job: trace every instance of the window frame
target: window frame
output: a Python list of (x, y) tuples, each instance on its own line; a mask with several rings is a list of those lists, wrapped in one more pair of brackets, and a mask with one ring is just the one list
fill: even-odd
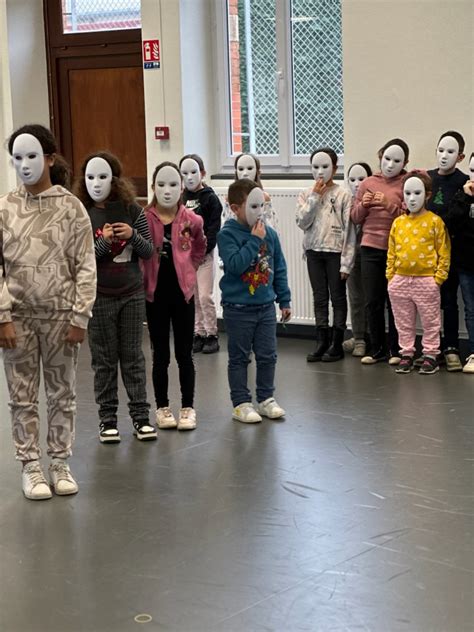
[[(310, 154), (297, 154), (293, 152), (295, 144), (294, 133), (294, 108), (291, 9), (291, 0), (275, 0), (277, 70), (275, 78), (277, 84), (278, 106), (278, 120), (280, 153), (276, 155), (257, 154), (267, 174), (307, 174)], [(218, 61), (216, 67), (219, 129), (218, 133), (219, 143), (218, 158), (221, 172), (225, 174), (232, 172), (236, 154), (232, 154), (231, 141), (232, 127), (231, 112), (229, 25), (228, 0), (214, 0), (215, 17), (214, 58)], [(344, 153), (338, 155), (338, 175), (344, 172)]]

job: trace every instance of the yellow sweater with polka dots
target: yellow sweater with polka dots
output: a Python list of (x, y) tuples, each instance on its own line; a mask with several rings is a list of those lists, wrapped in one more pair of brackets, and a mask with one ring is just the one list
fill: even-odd
[(440, 286), (447, 278), (449, 270), (451, 246), (449, 236), (443, 220), (431, 211), (425, 210), (415, 214), (409, 214), (400, 216), (393, 222), (389, 237), (387, 260), (386, 276), (389, 281), (397, 274), (403, 276), (432, 276)]

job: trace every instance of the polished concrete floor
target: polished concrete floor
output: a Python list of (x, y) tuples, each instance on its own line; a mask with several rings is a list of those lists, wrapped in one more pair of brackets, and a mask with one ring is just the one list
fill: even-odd
[[(114, 446), (98, 444), (88, 349), (82, 351), (79, 370), (77, 439), (71, 465), (81, 487), (78, 496), (34, 503), (21, 496), (19, 467), (12, 456), (4, 376), (0, 375), (0, 471), (1, 479), (0, 530), (0, 631), (9, 632), (239, 631), (458, 631), (473, 630), (473, 427), (474, 377), (443, 372), (433, 376), (395, 375), (388, 366), (363, 367), (353, 357), (332, 365), (309, 365), (304, 361), (309, 342), (284, 339), (279, 342), (278, 399), (288, 411), (286, 421), (247, 426), (231, 421), (226, 376), (225, 338), (219, 355), (197, 357), (197, 403), (199, 426), (195, 433), (160, 432), (158, 444), (143, 444), (134, 439), (123, 407), (122, 444)], [(177, 404), (176, 373), (173, 365), (173, 400)]]

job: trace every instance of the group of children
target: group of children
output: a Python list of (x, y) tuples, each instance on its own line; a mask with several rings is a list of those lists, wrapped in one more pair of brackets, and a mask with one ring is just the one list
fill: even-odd
[[(69, 170), (50, 131), (39, 125), (26, 125), (12, 134), (7, 146), (22, 186), (0, 199), (0, 340), (9, 390), (16, 458), (23, 463), (22, 485), (25, 496), (35, 500), (77, 493), (78, 487), (68, 465), (75, 429), (76, 398), (75, 377), (79, 347), (88, 329), (101, 443), (118, 443), (118, 366), (126, 391), (135, 436), (142, 441), (156, 440), (159, 429), (193, 430), (197, 424), (194, 406), (195, 374), (193, 354), (219, 351), (216, 311), (213, 296), (216, 244), (224, 271), (220, 284), (228, 350), (228, 374), (234, 419), (249, 424), (286, 415), (273, 396), (276, 361), (276, 301), (284, 323), (292, 317), (286, 265), (278, 234), (278, 219), (268, 194), (262, 190), (259, 158), (246, 153), (238, 156), (224, 211), (214, 191), (206, 185), (203, 160), (196, 154), (185, 155), (178, 164), (162, 161), (152, 174), (152, 201), (143, 209), (136, 203), (133, 185), (123, 176), (120, 161), (107, 151), (94, 152), (84, 160), (79, 177), (70, 193)], [(381, 173), (374, 176), (366, 163), (353, 164), (348, 171), (349, 192), (334, 182), (338, 157), (331, 148), (321, 147), (310, 158), (315, 184), (300, 195), (295, 221), (304, 232), (303, 246), (314, 296), (317, 344), (307, 361), (333, 362), (343, 358), (346, 346), (367, 365), (387, 358), (384, 309), (388, 303), (390, 363), (397, 363), (397, 371), (409, 372), (413, 367), (416, 310), (420, 315), (424, 331), (421, 373), (432, 373), (439, 367), (440, 288), (456, 269), (450, 292), (461, 282), (471, 349), (465, 370), (474, 373), (473, 264), (468, 248), (473, 245), (474, 157), (470, 156), (470, 180), (454, 167), (463, 157), (463, 137), (448, 131), (439, 141), (439, 171), (430, 178), (423, 172), (405, 173), (409, 147), (399, 138), (388, 142), (380, 151)], [(38, 399), (41, 359), (48, 407), (48, 454), (51, 458), (49, 485), (40, 466)], [(150, 423), (142, 342), (144, 320), (148, 326), (153, 358), (152, 378), (156, 405), (156, 423)], [(171, 327), (181, 390), (181, 407), (176, 419), (167, 396)], [(459, 353), (453, 315), (449, 332), (445, 312), (453, 307), (440, 293), (445, 317), (445, 355), (449, 371)], [(253, 351), (256, 362), (256, 406), (248, 387), (247, 369)], [(344, 343), (347, 315), (346, 281), (349, 285), (353, 339)], [(441, 205), (442, 212), (426, 210), (439, 176), (434, 202)], [(333, 306), (333, 327), (329, 328), (329, 295)], [(453, 248), (450, 269), (450, 241), (444, 223), (452, 235)]]

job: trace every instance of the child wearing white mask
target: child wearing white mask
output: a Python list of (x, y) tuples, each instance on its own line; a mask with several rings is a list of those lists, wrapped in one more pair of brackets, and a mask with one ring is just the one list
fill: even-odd
[(211, 187), (207, 186), (203, 179), (206, 173), (202, 158), (196, 154), (189, 154), (182, 157), (179, 165), (184, 184), (183, 201), (186, 207), (202, 217), (204, 223), (203, 228), (207, 241), (206, 256), (197, 273), (197, 283), (194, 296), (195, 304), (195, 322), (193, 352), (198, 353), (211, 354), (219, 351), (219, 347), (216, 309), (213, 296), (215, 269), (215, 255), (216, 237), (221, 225), (222, 205), (218, 197)]
[(393, 223), (390, 231), (386, 273), (390, 298), (398, 332), (401, 350), (401, 360), (396, 369), (396, 373), (410, 373), (414, 367), (413, 357), (415, 350), (416, 326), (416, 314), (420, 316), (423, 333), (422, 343), (423, 351), (423, 361), (419, 370), (419, 374), (433, 374), (439, 370), (437, 358), (440, 352), (440, 328), (441, 324), (440, 287), (447, 280), (450, 262), (450, 239), (443, 221), (437, 215), (426, 209), (425, 205), (431, 193), (431, 180), (424, 171), (412, 171), (404, 176), (403, 182), (404, 200), (408, 213), (397, 218)]
[[(77, 494), (78, 486), (71, 473), (67, 460), (71, 456), (75, 430), (76, 408), (76, 372), (79, 347), (84, 339), (96, 293), (96, 267), (90, 219), (81, 202), (64, 187), (68, 185), (69, 168), (57, 154), (57, 143), (49, 130), (40, 125), (26, 125), (14, 132), (8, 142), (8, 150), (22, 185), (16, 190), (0, 198), (0, 334), (0, 338), (9, 393), (16, 457), (23, 465), (22, 480), (23, 493), (28, 499), (37, 500), (52, 498), (51, 487), (57, 495)], [(38, 401), (41, 367), (47, 400), (47, 453), (52, 459), (49, 468), (50, 488), (40, 464), (41, 450), (39, 442), (40, 426)]]
[[(337, 170), (337, 155), (333, 149), (323, 146), (312, 153), (310, 162), (315, 184), (299, 194), (296, 212), (296, 224), (304, 231), (303, 248), (313, 293), (316, 328), (316, 349), (307, 355), (307, 362), (333, 362), (344, 358), (343, 342), (347, 316), (346, 281), (352, 270), (355, 258), (356, 236), (355, 228), (350, 218), (351, 196), (349, 192), (334, 182), (333, 178)], [(329, 295), (333, 309), (332, 342), (329, 333)]]
[[(143, 263), (147, 320), (153, 352), (153, 384), (157, 408), (156, 417), (158, 428), (165, 429), (192, 430), (196, 428), (196, 413), (194, 409), (195, 369), (193, 361), (193, 340), (195, 317), (194, 296), (198, 268), (204, 259), (206, 251), (206, 240), (203, 230), (203, 218), (185, 207), (182, 202), (182, 177), (178, 166), (170, 162), (164, 162), (156, 167), (152, 179), (153, 200), (146, 208), (146, 215), (154, 246), (154, 255)], [(174, 416), (169, 405), (168, 392), (168, 369), (170, 361), (170, 325), (173, 329), (175, 357), (179, 368), (179, 378), (181, 390), (181, 406), (178, 422)]]
[[(438, 142), (436, 151), (437, 161), (437, 168), (427, 171), (433, 182), (433, 194), (427, 203), (427, 209), (437, 214), (444, 220), (447, 214), (451, 202), (458, 191), (462, 191), (463, 186), (468, 179), (467, 175), (456, 167), (464, 158), (464, 152), (465, 142), (463, 137), (458, 131), (450, 130), (442, 134)], [(441, 287), (441, 304), (443, 312), (443, 339), (442, 348), (447, 370), (451, 372), (462, 371), (462, 365), (459, 355), (459, 313), (458, 306), (459, 272), (456, 262), (457, 258), (458, 243), (451, 231), (453, 258), (453, 263), (450, 268), (448, 279)]]
[(351, 216), (354, 223), (362, 227), (361, 252), (361, 268), (366, 307), (366, 314), (369, 333), (369, 350), (361, 360), (362, 364), (369, 365), (386, 360), (388, 355), (387, 350), (385, 328), (385, 310), (386, 304), (388, 313), (389, 363), (395, 365), (400, 362), (397, 333), (387, 291), (387, 281), (385, 275), (389, 232), (394, 219), (403, 213), (403, 192), (402, 183), (405, 173), (404, 168), (409, 158), (409, 147), (402, 139), (394, 138), (385, 143), (378, 152), (381, 171), (365, 179), (360, 185), (352, 205)]
[[(343, 344), (344, 351), (351, 352), (354, 357), (364, 357), (366, 352), (367, 324), (361, 270), (361, 259), (360, 244), (362, 236), (361, 226), (356, 226), (356, 253), (354, 265), (347, 281), (351, 319), (351, 326), (353, 337), (345, 341)], [(371, 167), (366, 162), (359, 162), (351, 165), (347, 173), (347, 179), (352, 198), (354, 200), (361, 182), (372, 175)]]
[[(266, 225), (270, 226), (279, 233), (279, 222), (277, 213), (273, 206), (270, 195), (263, 190), (263, 186), (261, 180), (261, 164), (259, 158), (253, 154), (243, 153), (236, 156), (234, 163), (234, 174), (236, 180), (245, 179), (255, 182), (264, 193), (265, 202), (261, 219)], [(231, 218), (235, 217), (227, 202), (224, 209), (224, 222)]]
[(153, 245), (144, 212), (135, 200), (135, 191), (132, 183), (122, 176), (122, 166), (118, 158), (108, 151), (91, 153), (84, 161), (81, 168), (81, 175), (75, 186), (75, 192), (85, 206), (90, 216), (94, 238), (98, 277), (97, 296), (88, 330), (94, 377), (94, 387), (96, 403), (99, 407), (99, 439), (101, 443), (118, 443), (121, 439), (117, 426), (118, 394), (118, 365), (129, 400), (128, 406), (135, 436), (142, 441), (157, 439), (156, 427), (150, 425), (146, 386), (145, 358), (142, 351), (143, 325), (145, 318), (145, 303), (142, 275), (139, 264), (140, 259), (149, 259), (153, 254)]
[(462, 372), (474, 374), (474, 246), (474, 152), (469, 157), (469, 180), (464, 183), (463, 189), (457, 192), (450, 204), (445, 220), (448, 229), (454, 236), (452, 252), (452, 264), (457, 268), (464, 305), (466, 327), (468, 334), (468, 356)]

